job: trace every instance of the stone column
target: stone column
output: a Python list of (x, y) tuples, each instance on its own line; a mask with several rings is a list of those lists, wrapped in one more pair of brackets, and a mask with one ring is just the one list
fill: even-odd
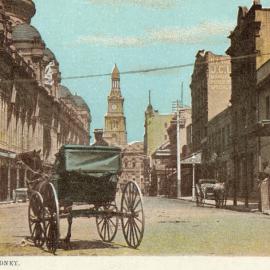
[(160, 177), (158, 177), (157, 180), (157, 196), (161, 195), (160, 194)]
[(194, 162), (192, 165), (192, 200), (195, 201), (196, 199), (196, 189), (195, 178), (196, 166)]
[(7, 201), (10, 201), (11, 199), (10, 192), (11, 194), (11, 166), (9, 161), (8, 163), (8, 172), (7, 179), (8, 177), (7, 181), (8, 179), (7, 193), (8, 193), (7, 196)]
[(17, 164), (16, 171), (16, 188), (19, 188), (19, 184), (20, 174), (20, 169), (18, 165)]

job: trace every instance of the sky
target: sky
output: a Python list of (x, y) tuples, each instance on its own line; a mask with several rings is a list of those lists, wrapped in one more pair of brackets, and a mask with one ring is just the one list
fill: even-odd
[[(106, 74), (111, 73), (115, 62), (121, 72), (194, 63), (197, 52), (202, 49), (223, 55), (229, 46), (228, 34), (234, 29), (237, 19), (238, 6), (251, 6), (253, 0), (109, 0), (34, 0), (37, 11), (32, 23), (39, 31), (46, 44), (55, 54), (60, 64), (60, 69), (63, 77), (97, 74)], [(184, 82), (184, 101), (185, 105), (191, 105), (190, 88), (189, 88), (193, 66), (184, 68), (152, 73), (121, 75), (121, 90), (125, 100), (124, 106), (127, 123), (128, 141), (142, 141), (144, 132), (144, 113), (148, 103), (148, 91), (151, 90), (153, 107), (161, 113), (172, 113), (172, 102), (181, 98), (181, 83)], [(111, 88), (111, 79), (109, 75), (104, 77), (70, 80), (62, 79), (62, 84), (68, 87), (72, 92), (82, 96), (89, 106), (92, 114), (91, 137), (94, 128), (104, 128), (104, 116), (107, 111), (107, 97)], [(261, 0), (263, 6), (269, 7), (270, 3)]]

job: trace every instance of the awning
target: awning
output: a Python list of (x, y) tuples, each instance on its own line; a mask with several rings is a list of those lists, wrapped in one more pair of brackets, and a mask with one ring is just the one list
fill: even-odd
[(16, 155), (16, 153), (9, 151), (1, 149), (0, 150), (0, 158), (2, 157), (4, 158), (15, 159)]
[(181, 164), (201, 164), (201, 159), (202, 153), (200, 152), (196, 153), (195, 153), (191, 156), (185, 159), (181, 160)]
[(166, 158), (170, 158), (172, 155), (170, 147), (170, 143), (171, 142), (167, 141), (164, 143), (157, 149), (156, 150), (152, 155), (152, 158), (159, 159)]

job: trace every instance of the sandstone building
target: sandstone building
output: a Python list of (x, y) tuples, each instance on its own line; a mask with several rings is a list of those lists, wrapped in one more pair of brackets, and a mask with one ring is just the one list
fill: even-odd
[(114, 145), (121, 146), (128, 144), (127, 143), (126, 119), (124, 113), (124, 98), (122, 97), (120, 85), (120, 74), (117, 66), (115, 65), (112, 73), (111, 80), (112, 84), (110, 93), (108, 97), (108, 110), (105, 119), (104, 138), (110, 145)]
[(128, 144), (123, 148), (122, 153), (122, 173), (120, 179), (120, 186), (122, 187), (129, 181), (131, 180), (136, 181), (144, 195), (147, 190), (147, 187), (148, 183), (145, 183), (144, 174), (145, 167), (144, 166), (144, 155), (143, 142), (133, 142)]
[(14, 159), (17, 153), (41, 149), (41, 156), (45, 166), (51, 166), (55, 155), (62, 144), (89, 144), (89, 134), (91, 118), (90, 111), (86, 103), (80, 96), (72, 95), (68, 89), (61, 85), (61, 75), (58, 62), (52, 51), (46, 45), (37, 29), (30, 24), (35, 12), (35, 4), (30, 0), (19, 0), (15, 1), (5, 0), (0, 0), (0, 117), (0, 201), (11, 199), (12, 191), (17, 188), (25, 186), (25, 171), (15, 163)]

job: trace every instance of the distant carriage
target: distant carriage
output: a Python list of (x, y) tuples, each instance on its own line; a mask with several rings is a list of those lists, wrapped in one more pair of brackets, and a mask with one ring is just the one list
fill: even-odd
[[(34, 156), (33, 152), (26, 155), (19, 155), (18, 159), (32, 172), (32, 180), (28, 182), (29, 186), (29, 194), (30, 198), (28, 215), (30, 234), (36, 246), (42, 247), (45, 243), (49, 251), (55, 253), (59, 245), (60, 233), (60, 219), (67, 218), (69, 224), (68, 231), (65, 241), (66, 245), (70, 246), (72, 219), (79, 217), (94, 217), (96, 220), (97, 231), (102, 240), (106, 242), (114, 241), (120, 222), (125, 239), (129, 247), (136, 248), (140, 245), (143, 238), (145, 221), (143, 207), (143, 201), (141, 192), (136, 182), (131, 181), (126, 184), (122, 192), (120, 208), (119, 210), (115, 202), (117, 190), (118, 175), (121, 170), (121, 149), (116, 147), (96, 146), (65, 145), (60, 150), (57, 156), (52, 177), (48, 177), (44, 176), (36, 164), (40, 164), (37, 161), (33, 162)], [(84, 205), (87, 208), (79, 209), (74, 209), (76, 204)]]
[(217, 208), (221, 208), (226, 206), (227, 197), (226, 184), (224, 183), (219, 183), (217, 180), (213, 179), (200, 179), (196, 185), (196, 202), (197, 206), (204, 206), (205, 202), (205, 200), (215, 200), (215, 204)]

